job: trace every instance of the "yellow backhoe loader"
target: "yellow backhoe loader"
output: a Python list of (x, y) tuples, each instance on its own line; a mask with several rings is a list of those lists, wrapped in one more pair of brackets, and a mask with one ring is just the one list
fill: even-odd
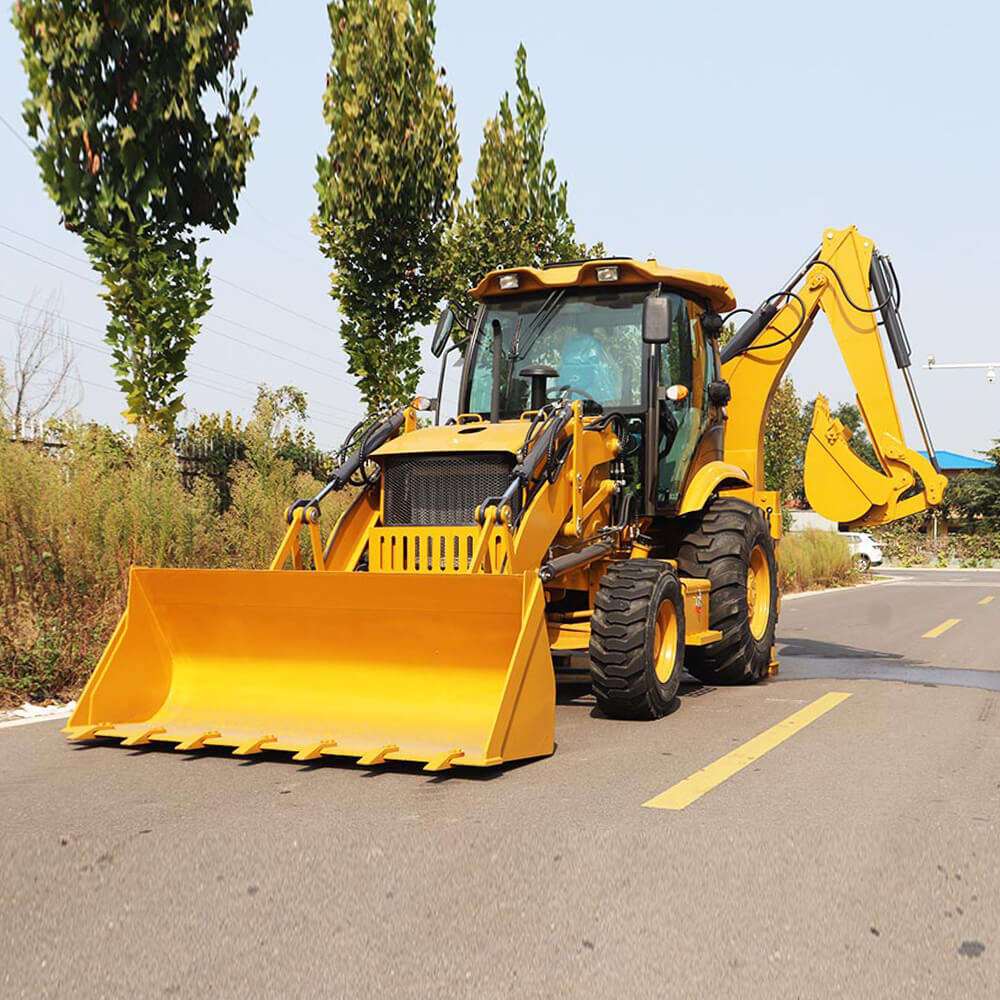
[[(867, 465), (850, 449), (850, 435), (819, 398), (805, 457), (805, 488), (813, 507), (828, 518), (854, 526), (885, 523), (940, 503), (944, 486), (910, 376), (910, 351), (899, 315), (899, 289), (889, 259), (854, 228), (824, 231), (820, 245), (777, 293), (767, 298), (719, 351), (724, 314), (737, 305), (722, 277), (627, 258), (494, 270), (473, 291), (479, 307), (465, 334), (451, 312), (443, 313), (433, 340), (437, 356), (465, 351), (458, 415), (442, 423), (437, 402), (424, 399), (359, 430), (344, 461), (318, 496), (291, 504), (285, 538), (268, 571), (132, 569), (127, 609), (65, 729), (71, 739), (118, 738), (127, 746), (158, 742), (184, 750), (225, 746), (241, 756), (267, 750), (292, 752), (298, 761), (346, 755), (369, 767), (387, 761), (417, 761), (433, 772), (457, 765), (488, 766), (553, 752), (556, 661), (586, 653), (597, 706), (607, 715), (656, 720), (675, 699), (682, 668), (707, 683), (754, 683), (770, 673), (778, 609), (776, 545), (781, 533), (780, 497), (764, 488), (763, 437), (770, 397), (822, 308), (851, 375), (880, 468)], [(906, 445), (884, 358), (880, 325), (912, 397), (929, 459)], [(353, 483), (358, 494), (324, 542), (319, 523), (324, 497)], [(420, 411), (435, 413), (434, 426), (419, 426)]]

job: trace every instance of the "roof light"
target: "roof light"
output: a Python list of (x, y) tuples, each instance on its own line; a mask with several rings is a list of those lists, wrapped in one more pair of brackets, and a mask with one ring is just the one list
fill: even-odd
[(499, 276), (499, 289), (504, 290), (517, 289), (519, 286), (519, 276), (516, 274), (504, 274)]
[(596, 269), (596, 277), (598, 282), (613, 282), (619, 280), (619, 268), (616, 266), (603, 266)]

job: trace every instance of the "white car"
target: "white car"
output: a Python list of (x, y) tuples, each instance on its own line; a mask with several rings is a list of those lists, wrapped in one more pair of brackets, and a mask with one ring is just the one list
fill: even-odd
[(863, 532), (842, 532), (840, 536), (847, 540), (852, 554), (860, 570), (866, 571), (872, 566), (880, 565), (884, 559), (881, 547), (870, 534)]

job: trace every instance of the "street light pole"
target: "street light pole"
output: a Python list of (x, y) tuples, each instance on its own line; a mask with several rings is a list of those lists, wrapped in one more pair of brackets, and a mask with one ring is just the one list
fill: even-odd
[(942, 369), (972, 369), (985, 370), (987, 383), (992, 384), (996, 378), (996, 371), (1000, 366), (1000, 362), (943, 363), (938, 363), (933, 355), (929, 355), (924, 367), (929, 370)]

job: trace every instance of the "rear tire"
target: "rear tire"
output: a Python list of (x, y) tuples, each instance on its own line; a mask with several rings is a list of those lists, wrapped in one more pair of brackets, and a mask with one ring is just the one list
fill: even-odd
[(687, 656), (686, 669), (705, 684), (753, 684), (767, 675), (771, 659), (778, 609), (777, 567), (773, 542), (766, 517), (759, 507), (737, 499), (719, 498), (706, 505), (697, 527), (685, 534), (678, 551), (678, 568), (686, 575), (708, 579), (711, 584), (709, 614), (711, 629), (722, 631), (722, 638), (706, 646), (692, 647)]
[(599, 709), (612, 718), (655, 719), (667, 714), (676, 696), (685, 657), (685, 625), (683, 597), (679, 579), (671, 564), (651, 559), (632, 559), (610, 564), (600, 583), (591, 620), (590, 661), (592, 687)]
[(871, 567), (871, 559), (865, 554), (859, 554), (856, 558), (856, 566), (861, 573), (868, 573)]

